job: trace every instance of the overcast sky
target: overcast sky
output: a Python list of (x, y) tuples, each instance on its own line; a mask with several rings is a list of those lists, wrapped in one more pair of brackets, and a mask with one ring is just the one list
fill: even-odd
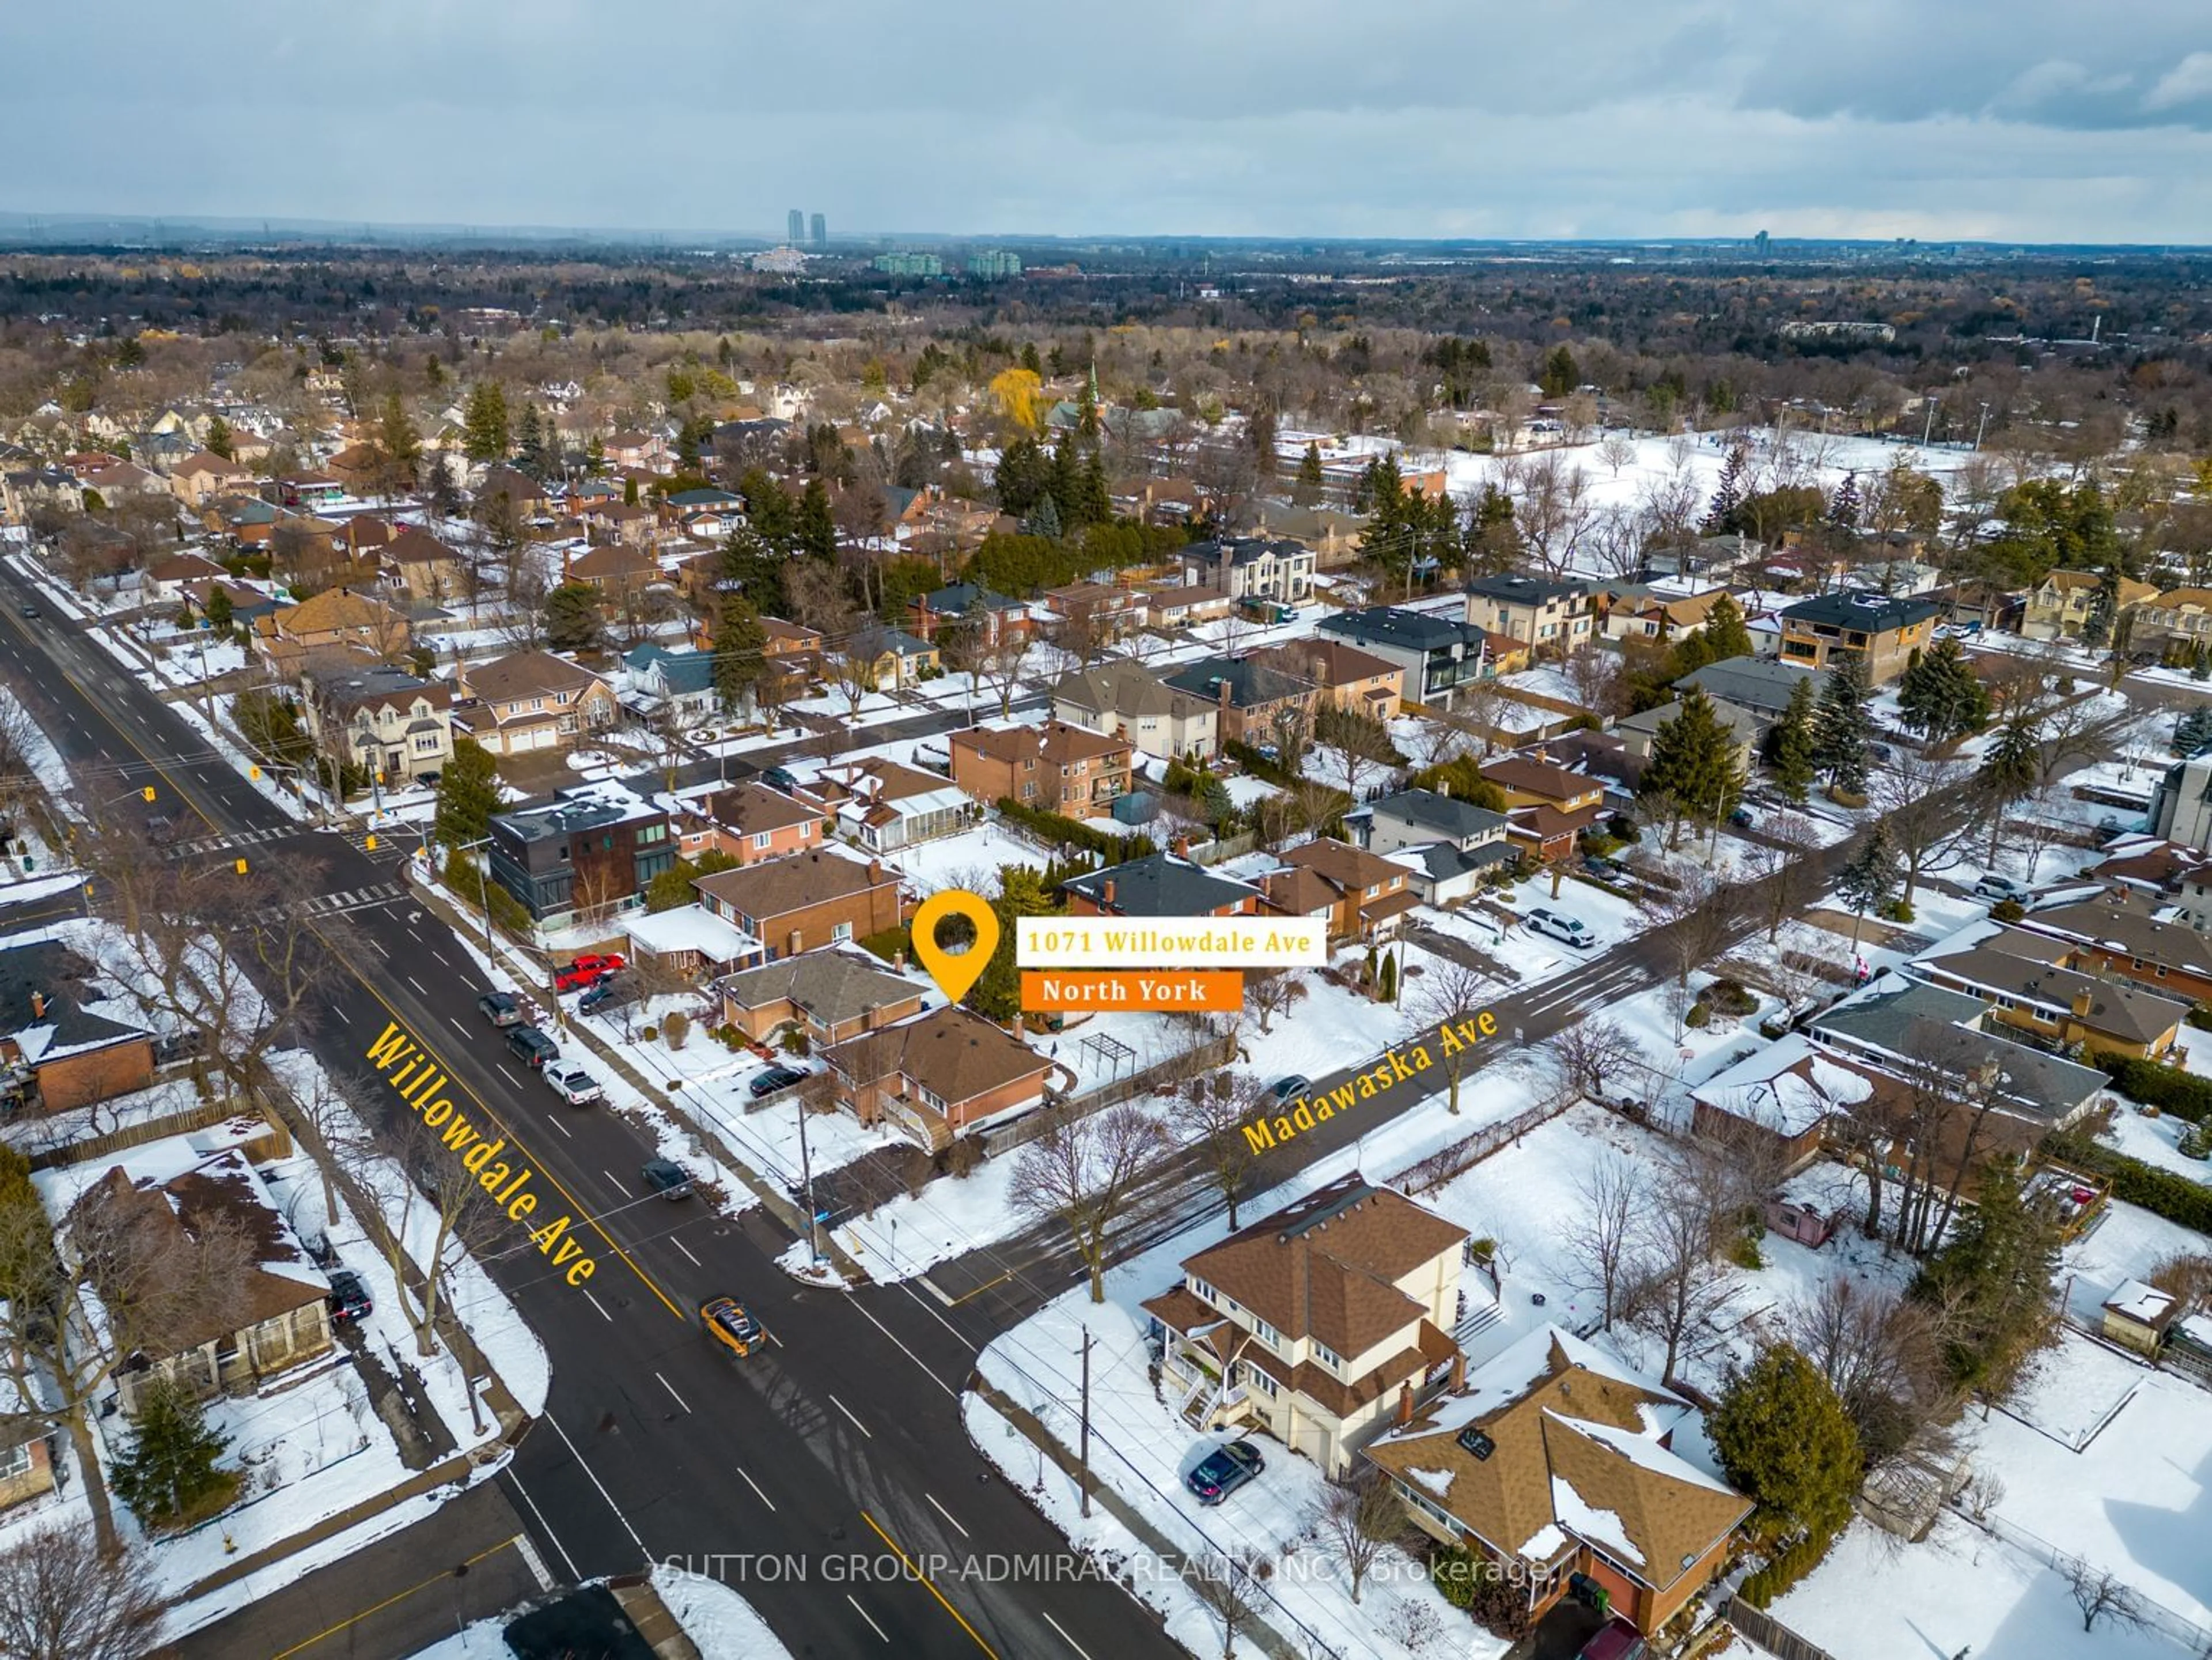
[(1097, 6), (1010, 0), (830, 0), (775, 7), (704, 0), (216, 0), (212, 5), (15, 2), (1, 10), (0, 210), (471, 224), (647, 228), (781, 234), (787, 206), (823, 211), (838, 232), (1537, 237), (1790, 234), (2094, 241), (2212, 241), (2212, 3), (2205, 0), (1119, 0)]

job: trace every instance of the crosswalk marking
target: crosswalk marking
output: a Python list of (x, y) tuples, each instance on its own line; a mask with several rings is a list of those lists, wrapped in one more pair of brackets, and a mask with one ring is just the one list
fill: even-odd
[(167, 850), (173, 855), (187, 855), (224, 851), (296, 836), (307, 833), (306, 828), (294, 824), (192, 838), (169, 843)]
[(386, 905), (407, 896), (408, 890), (399, 882), (384, 882), (356, 889), (320, 895), (266, 912), (264, 915), (294, 915), (309, 917), (334, 915)]

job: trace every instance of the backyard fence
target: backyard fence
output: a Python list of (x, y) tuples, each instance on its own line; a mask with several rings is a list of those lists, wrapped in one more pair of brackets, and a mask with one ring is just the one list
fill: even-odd
[[(2105, 1578), (2107, 1571), (1991, 1512), (1972, 1510), (1954, 1498), (1952, 1511), (1964, 1521), (2038, 1564), (2053, 1569), (2069, 1580), (2094, 1585)], [(2168, 1639), (2194, 1656), (2212, 1652), (2212, 1630), (2151, 1599), (2133, 1585), (2125, 1585), (2105, 1616), (2114, 1624), (2133, 1623)]]
[(1085, 1092), (1054, 1101), (1004, 1126), (976, 1133), (986, 1158), (993, 1158), (1025, 1144), (1044, 1132), (1049, 1125), (1081, 1118), (1150, 1091), (1159, 1083), (1227, 1065), (1236, 1055), (1236, 1041), (1231, 1033), (1205, 1037), (1189, 1049), (1136, 1073), (1109, 1081)]
[(1781, 1660), (1834, 1660), (1831, 1654), (1739, 1596), (1731, 1595), (1724, 1610), (1724, 1617), (1741, 1637)]
[(1567, 1094), (1556, 1102), (1540, 1104), (1510, 1119), (1483, 1127), (1412, 1165), (1399, 1175), (1399, 1183), (1410, 1197), (1434, 1191), (1522, 1135), (1565, 1112), (1578, 1098)]

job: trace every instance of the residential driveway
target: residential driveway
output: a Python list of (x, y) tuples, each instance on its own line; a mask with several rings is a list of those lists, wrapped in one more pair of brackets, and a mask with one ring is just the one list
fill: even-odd
[(1504, 1660), (1574, 1660), (1580, 1649), (1605, 1623), (1596, 1610), (1571, 1600), (1563, 1600), (1547, 1612), (1534, 1631), (1513, 1645)]

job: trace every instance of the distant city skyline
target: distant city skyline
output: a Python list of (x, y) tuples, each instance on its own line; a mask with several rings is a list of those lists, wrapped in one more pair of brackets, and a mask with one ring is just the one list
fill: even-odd
[[(404, 0), (349, 12), (240, 0), (212, 16), (128, 0), (105, 10), (23, 6), (0, 18), (0, 49), (17, 69), (0, 120), (12, 166), (0, 209), (21, 213), (294, 218), (370, 224), (660, 228), (820, 243), (791, 204), (889, 236), (910, 229), (999, 240), (1028, 235), (1537, 240), (1753, 236), (2160, 244), (2212, 240), (2212, 40), (2202, 0), (2108, 0), (2091, 15), (2069, 0), (1960, 0), (1937, 9), (1899, 0), (1714, 0), (1695, 8), (1588, 0), (1476, 15), (1449, 0), (1397, 0), (1358, 23), (1306, 0), (1218, 0), (1205, 8), (1134, 0), (1107, 18), (970, 0), (927, 22), (884, 0), (749, 18), (748, 52), (804, 70), (734, 93), (716, 52), (679, 49), (726, 33), (727, 15), (702, 0), (648, 0), (620, 17), (665, 51), (609, 52), (604, 19), (575, 6)], [(197, 145), (191, 167), (156, 165), (184, 134)]]

